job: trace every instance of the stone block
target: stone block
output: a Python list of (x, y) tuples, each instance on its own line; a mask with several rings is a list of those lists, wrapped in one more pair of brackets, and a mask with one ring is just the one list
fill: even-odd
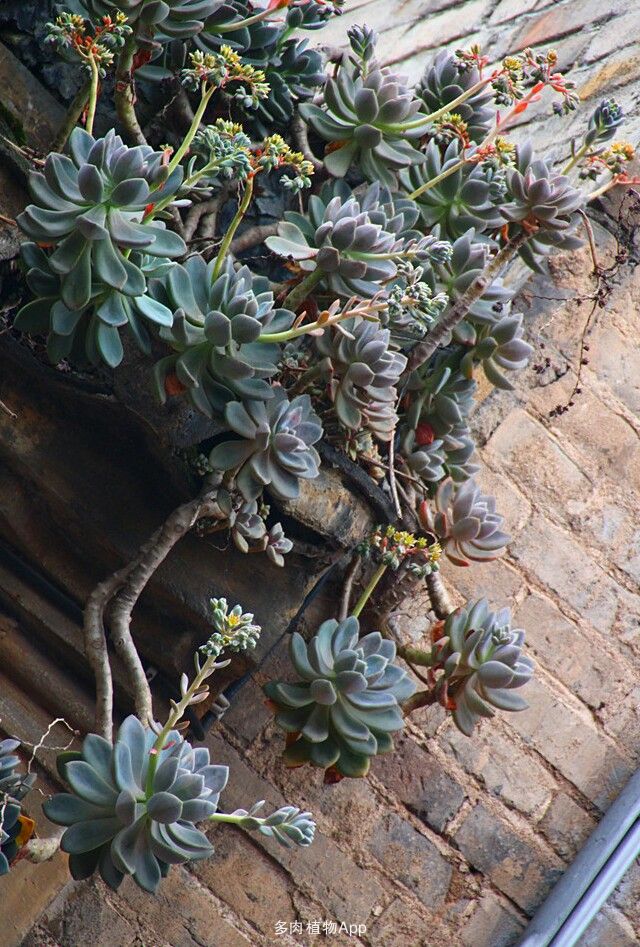
[(615, 621), (619, 596), (622, 590), (569, 534), (537, 514), (528, 527), (514, 539), (509, 548), (510, 555), (522, 569), (536, 578), (541, 585), (550, 589), (571, 606), (586, 621), (603, 633), (609, 632)]
[(634, 672), (623, 660), (609, 655), (598, 642), (586, 636), (574, 622), (568, 620), (551, 601), (535, 593), (531, 593), (517, 609), (514, 616), (515, 623), (526, 630), (527, 648), (545, 667), (578, 697), (596, 711), (606, 704), (615, 704), (617, 699), (628, 691), (630, 675)]
[(630, 764), (613, 742), (597, 729), (589, 713), (564, 701), (539, 675), (527, 685), (525, 692), (529, 710), (509, 715), (509, 724), (554, 767), (600, 809), (604, 811), (625, 784), (632, 772)]
[(443, 903), (448, 893), (452, 870), (450, 865), (440, 852), (433, 842), (414, 829), (411, 825), (393, 812), (387, 814), (371, 828), (369, 848), (374, 857), (382, 864), (392, 877), (413, 891), (427, 908), (436, 908)]
[(373, 765), (373, 774), (382, 781), (386, 788), (415, 815), (436, 831), (442, 832), (446, 825), (459, 810), (465, 798), (465, 790), (458, 780), (452, 776), (438, 760), (407, 735), (396, 740), (396, 752), (379, 757)]
[(511, 947), (522, 930), (523, 926), (522, 922), (512, 909), (507, 908), (493, 893), (487, 893), (480, 898), (474, 911), (470, 918), (461, 930), (461, 941), (464, 947)]
[(487, 721), (479, 726), (471, 739), (465, 736), (453, 726), (447, 729), (446, 737), (449, 751), (462, 766), (482, 783), (488, 792), (536, 821), (548, 804), (556, 787), (556, 782), (540, 762), (521, 748), (495, 725), (495, 721)]
[[(255, 842), (265, 849), (269, 856), (295, 877), (297, 886), (324, 906), (328, 919), (350, 923), (367, 923), (373, 910), (383, 899), (383, 889), (377, 879), (357, 865), (334, 843), (325, 830), (323, 819), (313, 845), (305, 850), (287, 849), (259, 835), (255, 837)], [(259, 799), (265, 799), (268, 807), (274, 809), (285, 804), (285, 800), (278, 789), (252, 769), (220, 735), (212, 733), (206, 739), (213, 762), (227, 764), (230, 768), (229, 782), (221, 798), (221, 805), (227, 812), (241, 807), (246, 808)], [(313, 800), (309, 798), (309, 772), (296, 771), (294, 777), (299, 791), (286, 802), (311, 808)]]
[(593, 491), (593, 485), (576, 464), (563, 451), (561, 443), (554, 439), (540, 422), (531, 417), (526, 411), (519, 409), (510, 413), (489, 440), (485, 450), (490, 461), (508, 473), (528, 496), (535, 496), (537, 505), (546, 505), (562, 518), (566, 520), (569, 501), (585, 501)]
[(596, 821), (569, 796), (563, 792), (559, 792), (552, 801), (539, 825), (540, 830), (554, 848), (563, 858), (573, 859), (587, 839), (596, 825)]
[(528, 914), (532, 914), (562, 873), (562, 863), (558, 857), (524, 832), (521, 826), (515, 827), (501, 819), (482, 805), (477, 805), (469, 813), (455, 834), (455, 840), (466, 859), (477, 869), (488, 876), (494, 884)]
[(420, 916), (416, 910), (414, 905), (398, 898), (388, 907), (376, 922), (372, 925), (370, 933), (371, 943), (378, 945), (393, 945), (393, 947), (433, 947), (432, 929), (433, 923)]
[(621, 913), (607, 905), (596, 917), (590, 926), (581, 936), (580, 947), (636, 947), (639, 941), (633, 928), (629, 922)]

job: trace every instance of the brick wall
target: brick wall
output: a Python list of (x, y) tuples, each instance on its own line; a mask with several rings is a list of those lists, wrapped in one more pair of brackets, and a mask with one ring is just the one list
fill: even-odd
[[(222, 726), (207, 739), (214, 759), (231, 765), (231, 782), (223, 798), (227, 810), (258, 797), (277, 805), (287, 798), (308, 806), (318, 817), (320, 835), (310, 851), (292, 853), (231, 830), (216, 830), (217, 857), (190, 870), (174, 869), (154, 902), (128, 883), (116, 897), (100, 884), (66, 885), (23, 946), (233, 947), (324, 943), (313, 933), (276, 935), (276, 921), (334, 920), (366, 925), (366, 934), (329, 941), (374, 947), (507, 947), (514, 939), (634, 769), (640, 759), (640, 596), (640, 533), (636, 512), (640, 505), (640, 358), (637, 347), (640, 282), (637, 274), (623, 273), (590, 338), (589, 364), (583, 367), (582, 393), (567, 414), (551, 419), (549, 410), (565, 400), (574, 383), (580, 333), (589, 307), (575, 301), (592, 290), (588, 252), (553, 263), (553, 283), (536, 277), (524, 287), (521, 303), (542, 371), (527, 370), (514, 393), (488, 395), (475, 416), (485, 466), (481, 481), (495, 493), (514, 540), (504, 560), (468, 571), (446, 569), (459, 598), (486, 592), (494, 602), (512, 602), (539, 666), (535, 682), (528, 687), (529, 711), (483, 724), (472, 741), (461, 736), (436, 706), (413, 717), (395, 755), (375, 761), (372, 778), (323, 788), (318, 772), (284, 770), (277, 758), (281, 743), (262, 704), (260, 684), (285, 666), (282, 650), (277, 648), (262, 671), (240, 691)], [(365, 20), (382, 31), (383, 57), (415, 75), (435, 47), (480, 41), (494, 58), (529, 44), (557, 44), (562, 66), (573, 64), (586, 108), (611, 92), (631, 111), (640, 94), (640, 56), (631, 43), (640, 29), (640, 12), (627, 0), (468, 0), (464, 4), (447, 0), (347, 0), (347, 12), (328, 38), (339, 43), (348, 24)], [(628, 947), (640, 941), (640, 869), (634, 868), (581, 942), (582, 947)], [(547, 109), (527, 115), (540, 147), (560, 157), (575, 126), (549, 117)], [(425, 629), (424, 603), (416, 603), (401, 625), (411, 637)], [(597, 227), (598, 249), (604, 262), (615, 252), (611, 236)], [(640, 123), (636, 115), (625, 135), (635, 142)]]

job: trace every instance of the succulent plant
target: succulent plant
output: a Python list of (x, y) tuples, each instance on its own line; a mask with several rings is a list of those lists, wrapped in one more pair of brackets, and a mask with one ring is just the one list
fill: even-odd
[(324, 160), (325, 166), (334, 177), (343, 177), (353, 165), (359, 167), (366, 179), (372, 182), (379, 181), (391, 188), (396, 184), (396, 171), (422, 162), (423, 158), (419, 150), (411, 143), (411, 139), (419, 139), (429, 127), (428, 118), (420, 111), (422, 103), (408, 87), (406, 78), (380, 67), (374, 59), (370, 60), (366, 73), (362, 68), (362, 64), (345, 53), (336, 75), (327, 79), (324, 90), (324, 107), (304, 102), (299, 109), (305, 121), (330, 145)]
[(22, 807), (12, 802), (7, 802), (0, 794), (0, 877), (9, 872), (11, 863), (15, 858), (19, 849), (17, 840), (21, 830), (20, 816)]
[(397, 272), (397, 262), (409, 248), (418, 259), (428, 257), (443, 244), (431, 238), (423, 238), (411, 229), (420, 215), (415, 204), (405, 198), (393, 198), (388, 189), (377, 183), (351, 191), (344, 181), (325, 184), (319, 196), (310, 197), (307, 215), (289, 211), (285, 213), (285, 221), (278, 226), (278, 236), (266, 238), (266, 244), (275, 254), (297, 261), (303, 270), (321, 269), (324, 273), (323, 282), (333, 292), (345, 297), (356, 294), (369, 298), (379, 291), (379, 284), (394, 278)]
[(484, 326), (479, 330), (476, 342), (472, 349), (465, 354), (460, 363), (461, 370), (467, 379), (472, 377), (474, 363), (479, 361), (487, 378), (495, 387), (505, 390), (513, 390), (513, 384), (504, 376), (504, 371), (513, 371), (525, 367), (533, 351), (532, 346), (523, 340), (522, 313), (515, 313), (503, 317), (492, 326)]
[(264, 801), (260, 801), (253, 806), (251, 810), (238, 809), (232, 815), (238, 819), (237, 824), (243, 828), (250, 830), (258, 830), (261, 834), (274, 839), (285, 848), (295, 845), (302, 847), (308, 847), (314, 841), (316, 825), (310, 812), (303, 812), (298, 807), (285, 805), (266, 818), (259, 818), (255, 815), (264, 805)]
[(412, 441), (415, 449), (406, 454), (407, 463), (411, 471), (426, 482), (436, 484), (447, 476), (447, 470), (445, 466), (447, 462), (447, 455), (443, 445), (443, 440), (437, 439), (415, 446), (415, 436)]
[(193, 748), (175, 731), (170, 731), (165, 747), (156, 754), (150, 753), (157, 736), (131, 715), (121, 725), (114, 745), (94, 734), (86, 736), (81, 752), (66, 753), (62, 759), (61, 773), (73, 792), (58, 794), (45, 802), (44, 811), (50, 821), (67, 827), (62, 837), (61, 848), (70, 855), (70, 870), (75, 879), (87, 878), (97, 869), (109, 887), (117, 889), (125, 875), (131, 875), (140, 887), (153, 893), (172, 865), (208, 857), (214, 851), (206, 836), (194, 825), (216, 812), (219, 795), (228, 780), (228, 768), (210, 764), (207, 748)]
[(258, 499), (265, 487), (278, 499), (287, 500), (299, 496), (299, 479), (311, 479), (318, 476), (320, 459), (313, 445), (322, 437), (322, 427), (307, 395), (298, 396), (289, 402), (283, 389), (275, 389), (273, 398), (267, 401), (230, 402), (226, 407), (224, 417), (231, 431), (238, 435), (241, 439), (224, 441), (213, 448), (208, 459), (215, 470), (236, 471), (235, 484), (247, 501)]
[(266, 554), (272, 563), (280, 567), (284, 567), (284, 556), (292, 550), (293, 546), (293, 542), (285, 536), (281, 523), (275, 523), (269, 530), (267, 534), (267, 539)]
[(145, 0), (79, 0), (92, 17), (115, 16), (120, 12), (125, 14), (128, 22), (135, 30), (138, 40), (153, 40), (161, 42), (169, 42), (176, 39), (186, 39), (195, 35), (203, 28), (205, 19), (212, 15), (222, 4), (222, 0)]
[(15, 752), (20, 745), (19, 741), (11, 739), (5, 739), (0, 742), (0, 800), (4, 794), (9, 794), (20, 782), (21, 776), (16, 772), (16, 768), (21, 761)]
[(396, 385), (406, 365), (406, 357), (390, 349), (390, 332), (373, 322), (357, 319), (344, 322), (331, 334), (328, 330), (315, 341), (319, 354), (329, 360), (330, 370), (329, 394), (338, 418), (346, 428), (356, 431), (367, 428), (381, 440), (388, 441), (393, 435), (397, 420), (395, 409), (397, 398)]
[(420, 507), (420, 518), (423, 526), (437, 537), (445, 554), (454, 565), (469, 566), (471, 561), (486, 562), (497, 558), (504, 552), (509, 536), (500, 530), (504, 518), (495, 512), (495, 498), (483, 494), (473, 478), (457, 486), (450, 477), (440, 484), (433, 500), (434, 510), (430, 501), (424, 501)]
[[(504, 190), (495, 174), (481, 165), (467, 163), (416, 198), (424, 223), (430, 229), (439, 224), (440, 233), (447, 238), (454, 240), (473, 228), (476, 234), (499, 228), (503, 222), (498, 209)], [(432, 141), (426, 148), (424, 164), (414, 165), (399, 174), (401, 181), (408, 193), (417, 190), (423, 183), (434, 179), (459, 162), (459, 143), (453, 140), (442, 155), (436, 143)]]
[(584, 205), (585, 197), (583, 193), (571, 185), (567, 177), (553, 172), (544, 160), (535, 160), (530, 163), (523, 174), (518, 168), (509, 168), (506, 173), (507, 189), (509, 201), (501, 206), (500, 210), (503, 217), (509, 224), (509, 231), (512, 236), (522, 229), (532, 234), (529, 243), (530, 251), (536, 254), (548, 254), (552, 248), (570, 250), (580, 247), (583, 243), (573, 234), (579, 222), (577, 211)]
[(293, 39), (272, 48), (262, 47), (263, 58), (252, 56), (251, 63), (263, 69), (270, 91), (266, 98), (260, 100), (255, 110), (251, 110), (248, 114), (249, 123), (260, 137), (265, 137), (273, 132), (274, 127), (281, 128), (285, 127), (292, 121), (296, 103), (309, 98), (324, 84), (325, 78), (323, 57), (318, 50), (310, 47), (307, 39)]
[(268, 48), (270, 56), (284, 31), (285, 26), (282, 20), (262, 19), (249, 24), (241, 25), (245, 21), (255, 16), (256, 10), (251, 0), (226, 0), (217, 4), (214, 12), (208, 16), (203, 29), (195, 35), (194, 40), (196, 46), (204, 52), (217, 52), (222, 45), (228, 45), (243, 55), (243, 60), (248, 61), (263, 57), (264, 50)]
[[(14, 322), (15, 329), (32, 334), (47, 334), (47, 353), (54, 365), (68, 357), (76, 364), (104, 362), (115, 368), (123, 358), (123, 347), (118, 329), (126, 324), (140, 349), (147, 354), (151, 353), (151, 338), (147, 326), (170, 326), (173, 321), (173, 312), (143, 292), (135, 296), (129, 296), (92, 279), (92, 295), (88, 304), (80, 309), (69, 309), (61, 298), (61, 276), (51, 268), (50, 259), (40, 247), (30, 242), (21, 245), (22, 258), (28, 269), (26, 281), (36, 298), (21, 308)], [(145, 282), (153, 277), (159, 277), (173, 266), (172, 262), (133, 252), (127, 260), (140, 272)]]
[[(448, 105), (478, 82), (480, 77), (476, 68), (463, 68), (461, 62), (449, 52), (445, 50), (440, 52), (426, 69), (416, 89), (416, 93), (423, 102), (428, 113), (433, 113)], [(455, 107), (455, 111), (466, 124), (469, 137), (472, 141), (479, 143), (485, 138), (495, 119), (495, 111), (492, 107), (493, 99), (492, 87), (488, 86)]]
[[(447, 474), (457, 483), (464, 483), (480, 469), (473, 461), (475, 445), (469, 430), (467, 420), (474, 404), (474, 397), (477, 386), (475, 380), (467, 378), (459, 371), (446, 364), (424, 366), (409, 378), (410, 403), (401, 424), (401, 442), (404, 453), (409, 458), (424, 452), (437, 440), (441, 442), (437, 450), (442, 452)], [(415, 456), (411, 462), (416, 470), (429, 463), (430, 457)]]
[(522, 629), (512, 629), (509, 609), (491, 612), (484, 598), (452, 611), (443, 625), (435, 625), (437, 637), (433, 644), (431, 654), (431, 668), (445, 672), (437, 678), (436, 692), (441, 703), (451, 711), (456, 726), (467, 736), (471, 736), (474, 727), (481, 717), (493, 717), (495, 708), (508, 711), (520, 711), (528, 706), (525, 700), (513, 691), (527, 683), (532, 677), (534, 664), (522, 651), (525, 635)]
[(174, 314), (172, 326), (161, 330), (161, 337), (177, 352), (162, 359), (155, 367), (156, 389), (162, 401), (171, 390), (171, 379), (177, 379), (179, 389), (183, 387), (194, 405), (208, 416), (221, 415), (227, 403), (239, 397), (243, 399), (270, 399), (273, 392), (267, 380), (277, 372), (278, 346), (257, 342), (264, 329), (276, 332), (289, 328), (294, 318), (288, 310), (274, 308), (274, 300), (267, 278), (254, 276), (246, 265), (236, 270), (229, 259), (218, 278), (213, 280), (214, 261), (207, 264), (200, 256), (195, 255), (175, 267), (161, 280), (151, 281), (150, 291), (154, 298)]
[(300, 29), (315, 30), (323, 28), (332, 17), (341, 14), (345, 0), (294, 0), (287, 6), (287, 13), (286, 26), (288, 30)]
[[(30, 189), (35, 202), (16, 218), (23, 232), (36, 243), (54, 248), (48, 259), (48, 268), (60, 277), (61, 319), (71, 321), (67, 313), (83, 311), (98, 294), (95, 283), (132, 297), (143, 295), (146, 287), (144, 272), (128, 257), (131, 250), (162, 259), (176, 258), (187, 251), (184, 240), (158, 223), (141, 223), (156, 189), (161, 187), (163, 200), (177, 191), (183, 177), (179, 167), (169, 175), (162, 154), (147, 146), (127, 147), (112, 129), (98, 141), (82, 128), (74, 128), (69, 140), (70, 156), (52, 153), (46, 159), (44, 173), (34, 172), (30, 175)], [(96, 313), (103, 322), (113, 325), (116, 317), (112, 312), (112, 303), (110, 295), (104, 302), (96, 302)]]
[(293, 739), (284, 752), (285, 760), (293, 766), (308, 762), (325, 769), (333, 767), (344, 776), (364, 776), (368, 772), (371, 756), (393, 749), (392, 733), (402, 728), (403, 720), (400, 705), (416, 688), (405, 671), (393, 663), (396, 652), (395, 644), (375, 631), (359, 640), (359, 623), (355, 617), (339, 622), (333, 620), (324, 622), (308, 645), (297, 631), (291, 636), (290, 653), (293, 665), (302, 680), (298, 683), (269, 682), (264, 691), (276, 707), (276, 721)]
[(589, 121), (587, 131), (584, 138), (585, 144), (590, 146), (600, 142), (605, 142), (614, 137), (617, 129), (622, 123), (624, 119), (624, 112), (620, 105), (612, 99), (604, 99), (596, 108)]

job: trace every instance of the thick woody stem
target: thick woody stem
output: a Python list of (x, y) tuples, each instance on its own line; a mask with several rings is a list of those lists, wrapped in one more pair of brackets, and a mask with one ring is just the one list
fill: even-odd
[(111, 741), (113, 726), (113, 685), (105, 629), (105, 611), (110, 606), (110, 622), (114, 646), (124, 663), (134, 689), (136, 713), (145, 725), (152, 719), (151, 691), (130, 630), (132, 611), (148, 582), (176, 543), (189, 531), (198, 519), (214, 514), (216, 492), (212, 491), (182, 505), (172, 512), (165, 522), (142, 546), (134, 559), (98, 585), (91, 594), (85, 607), (84, 620), (85, 652), (96, 679), (96, 732)]
[(84, 616), (84, 632), (85, 652), (89, 663), (94, 673), (96, 684), (95, 732), (111, 742), (113, 726), (113, 688), (111, 668), (108, 655), (104, 618), (105, 607), (121, 587), (134, 564), (132, 563), (115, 573), (99, 584), (92, 592), (85, 607)]
[(433, 572), (426, 576), (426, 585), (433, 612), (438, 620), (445, 620), (454, 609), (442, 580), (440, 572)]
[(405, 717), (421, 707), (430, 706), (437, 702), (437, 697), (433, 691), (419, 691), (402, 703), (402, 712)]
[(115, 79), (115, 86), (114, 99), (118, 116), (123, 127), (125, 137), (129, 144), (138, 145), (148, 144), (137, 119), (134, 105), (135, 99), (133, 74), (133, 63), (136, 50), (136, 42), (134, 37), (129, 37), (126, 41), (118, 58)]
[(296, 145), (306, 160), (310, 161), (314, 168), (315, 173), (321, 171), (324, 167), (323, 162), (316, 158), (309, 145), (307, 127), (297, 111), (290, 125), (290, 131)]
[(510, 262), (530, 236), (524, 229), (520, 234), (510, 240), (493, 258), (477, 278), (431, 330), (423, 342), (419, 343), (410, 354), (406, 372), (411, 372), (426, 362), (446, 339), (450, 332), (464, 319), (473, 303), (480, 299), (506, 264)]
[(133, 609), (148, 582), (174, 546), (192, 527), (201, 517), (212, 513), (216, 493), (210, 493), (177, 507), (163, 524), (141, 548), (125, 581), (113, 602), (110, 612), (112, 639), (116, 650), (124, 662), (135, 691), (136, 714), (145, 726), (153, 720), (151, 690), (131, 634), (131, 618)]

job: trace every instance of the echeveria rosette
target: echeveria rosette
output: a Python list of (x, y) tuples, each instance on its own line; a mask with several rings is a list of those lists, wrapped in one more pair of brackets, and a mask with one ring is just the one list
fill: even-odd
[(276, 128), (286, 127), (293, 120), (296, 103), (304, 101), (313, 96), (325, 82), (324, 59), (318, 50), (310, 47), (307, 39), (293, 39), (273, 47), (262, 48), (263, 58), (254, 55), (250, 62), (264, 71), (269, 90), (268, 96), (258, 102), (257, 107), (248, 111), (245, 124), (255, 130), (259, 137), (267, 137)]
[(504, 390), (513, 390), (513, 385), (505, 375), (505, 371), (513, 371), (525, 368), (533, 351), (533, 347), (522, 338), (524, 332), (522, 324), (523, 318), (522, 313), (514, 313), (503, 317), (492, 326), (484, 326), (479, 331), (475, 345), (463, 356), (459, 367), (467, 379), (472, 377), (474, 364), (480, 363), (487, 379), (497, 388)]
[(81, 752), (63, 754), (61, 772), (72, 791), (55, 795), (44, 803), (45, 814), (53, 823), (67, 827), (62, 837), (61, 848), (68, 853), (71, 873), (76, 880), (88, 878), (97, 870), (110, 887), (117, 889), (125, 876), (130, 875), (141, 888), (154, 894), (171, 865), (208, 858), (214, 851), (207, 836), (194, 825), (216, 812), (219, 796), (227, 781), (229, 768), (211, 764), (207, 748), (194, 748), (176, 731), (169, 732), (165, 747), (157, 752), (157, 769), (149, 781), (149, 770), (156, 734), (142, 725), (133, 715), (121, 725), (114, 745), (92, 733), (85, 738)]
[(222, 4), (222, 0), (79, 0), (91, 17), (98, 18), (109, 16), (113, 18), (119, 13), (124, 13), (127, 18), (127, 22), (135, 31), (138, 40), (166, 42), (191, 38), (202, 30), (205, 20), (212, 15)]
[(421, 112), (422, 103), (408, 86), (406, 78), (398, 75), (372, 61), (366, 75), (362, 74), (359, 64), (345, 54), (335, 76), (328, 78), (324, 88), (324, 103), (322, 107), (312, 103), (303, 103), (300, 107), (301, 115), (320, 137), (329, 143), (324, 160), (326, 170), (335, 177), (342, 178), (355, 165), (370, 182), (379, 181), (390, 187), (395, 186), (398, 170), (423, 162), (423, 155), (412, 142), (421, 138), (429, 127), (428, 117)]
[[(416, 198), (425, 226), (430, 229), (438, 224), (442, 236), (454, 240), (473, 228), (476, 234), (497, 229), (504, 224), (498, 209), (503, 189), (498, 187), (494, 173), (478, 164), (467, 163)], [(427, 181), (433, 180), (459, 162), (459, 146), (457, 141), (451, 141), (443, 155), (435, 142), (429, 144), (425, 152), (424, 164), (414, 165), (400, 174), (401, 183), (408, 193), (416, 190)]]
[(525, 633), (522, 629), (512, 629), (510, 611), (506, 608), (496, 612), (490, 611), (486, 599), (481, 599), (453, 611), (439, 629), (431, 651), (431, 666), (434, 671), (443, 671), (438, 677), (436, 692), (439, 700), (451, 712), (455, 725), (469, 737), (481, 717), (494, 717), (494, 708), (509, 711), (519, 711), (527, 708), (527, 702), (513, 691), (527, 683), (533, 675), (534, 664), (523, 652)]
[(16, 770), (20, 763), (20, 759), (16, 752), (20, 745), (20, 741), (8, 738), (0, 741), (0, 800), (3, 795), (8, 794), (19, 785), (21, 777)]
[(410, 403), (401, 424), (401, 442), (404, 454), (413, 470), (429, 482), (435, 482), (441, 459), (444, 463), (447, 474), (457, 483), (462, 483), (478, 472), (479, 466), (473, 462), (475, 445), (468, 426), (468, 418), (473, 407), (477, 383), (447, 366), (425, 366), (413, 374), (409, 380)]
[[(177, 191), (182, 181), (182, 169), (178, 167), (170, 175), (164, 161), (164, 154), (146, 146), (127, 147), (112, 129), (102, 138), (96, 140), (82, 128), (75, 128), (69, 139), (69, 155), (49, 153), (42, 172), (32, 172), (29, 180), (31, 193), (35, 202), (16, 218), (24, 234), (38, 244), (53, 248), (47, 260), (49, 269), (60, 276), (60, 301), (68, 311), (83, 311), (95, 297), (96, 283), (132, 297), (143, 295), (147, 286), (144, 273), (128, 256), (133, 251), (164, 259), (173, 259), (187, 252), (183, 239), (160, 224), (141, 223), (156, 192), (166, 199)], [(108, 322), (110, 297), (96, 304), (96, 311), (101, 319), (103, 308)]]
[(296, 499), (300, 490), (299, 479), (312, 479), (318, 476), (320, 461), (319, 455), (313, 446), (322, 436), (322, 425), (313, 409), (308, 395), (301, 395), (289, 401), (283, 389), (275, 389), (273, 399), (266, 401), (229, 402), (223, 416), (228, 426), (241, 439), (224, 441), (214, 447), (208, 459), (215, 470), (235, 471), (235, 484), (247, 501), (258, 499), (265, 488), (279, 500)]
[(359, 319), (348, 320), (332, 332), (327, 331), (315, 341), (319, 354), (328, 360), (330, 376), (328, 392), (341, 425), (352, 431), (369, 430), (381, 440), (389, 441), (393, 435), (397, 421), (396, 409), (397, 393), (396, 386), (407, 362), (406, 357), (390, 348), (390, 330), (380, 328), (379, 323)]
[(584, 138), (585, 145), (591, 146), (597, 143), (604, 143), (614, 137), (617, 129), (624, 121), (624, 113), (622, 108), (614, 99), (605, 99), (597, 106), (589, 120), (587, 131)]
[[(319, 195), (311, 195), (306, 215), (291, 211), (285, 212), (285, 220), (279, 225), (277, 236), (267, 238), (266, 245), (277, 255), (293, 260), (305, 271), (323, 270), (321, 285), (343, 297), (349, 298), (354, 295), (370, 298), (380, 291), (380, 283), (385, 283), (397, 275), (397, 262), (392, 258), (384, 258), (393, 253), (400, 257), (407, 246), (423, 244), (424, 256), (428, 258), (432, 242), (412, 229), (419, 217), (418, 207), (407, 198), (394, 197), (387, 188), (377, 183), (359, 188), (353, 192), (344, 181), (325, 183)], [(423, 254), (419, 250), (416, 255), (419, 259)]]
[(19, 849), (17, 840), (21, 830), (21, 824), (20, 820), (21, 806), (13, 802), (4, 800), (0, 793), (0, 877), (7, 874), (13, 861), (18, 853)]
[[(61, 276), (53, 270), (50, 264), (51, 258), (36, 244), (28, 242), (21, 245), (21, 255), (27, 270), (26, 281), (35, 298), (20, 309), (14, 323), (14, 328), (32, 335), (47, 335), (47, 353), (53, 364), (67, 358), (77, 365), (87, 362), (96, 365), (103, 362), (114, 368), (121, 362), (124, 352), (119, 330), (123, 326), (127, 325), (139, 348), (147, 355), (151, 352), (151, 328), (171, 326), (174, 314), (166, 307), (146, 294), (131, 296), (96, 281), (92, 281), (92, 295), (88, 304), (80, 309), (70, 310), (61, 299)], [(134, 252), (128, 259), (141, 273), (145, 282), (165, 274), (174, 264), (170, 261)]]
[(359, 639), (359, 622), (354, 616), (340, 622), (333, 620), (324, 622), (308, 645), (298, 632), (291, 635), (290, 652), (292, 664), (301, 680), (295, 683), (271, 682), (263, 688), (276, 710), (276, 723), (291, 735), (293, 740), (284, 752), (286, 762), (294, 766), (309, 762), (324, 769), (334, 767), (342, 776), (361, 777), (368, 773), (371, 757), (393, 749), (392, 734), (403, 728), (402, 702), (414, 693), (415, 686), (404, 670), (393, 663), (396, 655), (395, 643), (374, 632)]
[[(444, 292), (453, 304), (475, 282), (485, 268), (489, 260), (489, 245), (477, 236), (475, 229), (471, 228), (453, 242), (450, 258), (445, 262), (425, 271), (424, 279), (431, 287), (434, 292)], [(474, 344), (476, 337), (476, 327), (480, 325), (491, 325), (507, 312), (514, 293), (503, 285), (501, 278), (497, 278), (469, 308), (467, 316), (453, 329), (452, 338), (456, 341), (467, 345)]]
[(161, 336), (176, 352), (157, 363), (154, 371), (158, 395), (163, 401), (166, 397), (168, 378), (173, 375), (185, 389), (194, 406), (209, 416), (221, 415), (227, 403), (236, 399), (270, 399), (273, 393), (268, 380), (276, 374), (280, 350), (277, 345), (258, 342), (264, 331), (279, 332), (288, 329), (295, 318), (292, 312), (274, 307), (274, 299), (267, 278), (256, 276), (245, 265), (236, 270), (230, 259), (217, 278), (213, 279), (214, 261), (206, 263), (198, 254), (175, 266), (162, 280), (151, 281), (150, 291), (154, 298), (173, 313), (173, 326), (161, 329)]
[(447, 478), (439, 486), (433, 501), (424, 501), (420, 507), (420, 517), (423, 527), (437, 537), (447, 558), (455, 565), (468, 566), (473, 562), (488, 562), (500, 557), (504, 552), (510, 537), (502, 531), (503, 517), (496, 512), (495, 498), (484, 494), (472, 478), (458, 486), (451, 478)]
[[(440, 52), (426, 69), (416, 88), (416, 93), (423, 102), (428, 113), (433, 113), (448, 105), (478, 82), (480, 77), (477, 68), (461, 68), (461, 63), (449, 52), (445, 50)], [(477, 143), (481, 142), (490, 130), (495, 119), (495, 109), (493, 105), (493, 93), (489, 83), (486, 88), (480, 90), (460, 104), (455, 106), (454, 110), (467, 125), (467, 132), (471, 140)]]
[(535, 270), (541, 270), (536, 257), (548, 255), (553, 249), (572, 250), (582, 246), (582, 241), (574, 235), (580, 221), (578, 211), (585, 206), (586, 197), (582, 191), (574, 187), (566, 176), (554, 172), (542, 159), (531, 161), (524, 173), (518, 168), (508, 168), (506, 174), (507, 200), (500, 208), (501, 214), (509, 226), (509, 235), (513, 238), (523, 231), (531, 235), (520, 254), (526, 263)]
[(272, 19), (266, 18), (244, 26), (239, 25), (243, 21), (251, 18), (259, 12), (250, 0), (227, 0), (216, 4), (216, 10), (207, 18), (204, 27), (194, 38), (195, 45), (206, 53), (217, 53), (222, 45), (228, 45), (233, 49), (242, 54), (243, 60), (256, 65), (255, 60), (263, 59), (265, 48), (272, 55), (276, 44), (281, 38), (286, 27), (281, 17)]

